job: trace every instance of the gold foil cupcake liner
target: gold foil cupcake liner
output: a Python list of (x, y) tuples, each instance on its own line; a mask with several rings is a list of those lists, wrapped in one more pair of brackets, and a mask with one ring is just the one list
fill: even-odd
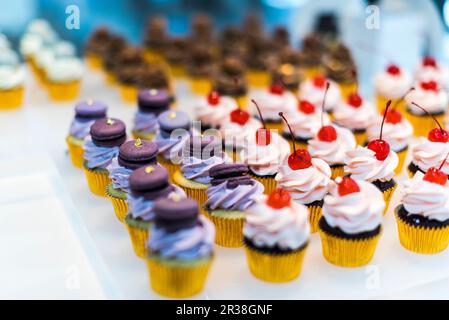
[(167, 169), (168, 173), (169, 173), (169, 177), (171, 181), (173, 180), (173, 176), (180, 166), (177, 164), (175, 164), (170, 160), (165, 159), (162, 155), (158, 155), (157, 158), (158, 163)]
[(331, 179), (335, 180), (335, 179), (339, 177), (343, 177), (345, 173), (344, 172), (344, 165), (333, 165), (335, 166), (331, 166)]
[(320, 219), (322, 215), (322, 208), (321, 206), (313, 205), (310, 206), (306, 205), (309, 211), (309, 220), (311, 228), (311, 232), (314, 233), (318, 232), (319, 229), (318, 224)]
[(121, 83), (119, 87), (120, 91), (121, 97), (124, 102), (131, 105), (135, 105), (137, 102), (138, 88), (135, 86), (133, 86), (122, 84)]
[(50, 97), (53, 101), (62, 102), (70, 101), (74, 100), (78, 97), (79, 93), (80, 85), (80, 81), (74, 81), (67, 83), (58, 83), (49, 81), (47, 84), (48, 88), (48, 92)]
[(352, 268), (366, 265), (370, 262), (374, 254), (378, 241), (380, 237), (380, 233), (377, 235), (370, 238), (356, 239), (347, 239), (334, 236), (326, 232), (320, 228), (319, 233), (321, 238), (323, 257), (330, 263), (342, 267)]
[(415, 253), (424, 254), (436, 254), (446, 249), (449, 244), (449, 226), (445, 226), (440, 228), (431, 228), (420, 226), (414, 226), (401, 219), (396, 212), (395, 214), (397, 223), (400, 243), (406, 249)]
[(364, 146), (367, 140), (367, 135), (366, 130), (362, 130), (364, 131), (359, 131), (353, 132), (356, 142), (357, 145)]
[(160, 295), (172, 298), (185, 298), (193, 296), (202, 291), (213, 259), (212, 257), (206, 260), (195, 263), (190, 266), (176, 265), (172, 265), (151, 257), (147, 260), (147, 264), (151, 288)]
[(404, 166), (406, 155), (407, 157), (408, 148), (409, 147), (405, 148), (405, 149), (398, 152), (396, 152), (398, 156), (398, 165), (395, 170), (395, 174), (397, 175), (401, 174)]
[(264, 192), (265, 194), (269, 194), (276, 189), (277, 183), (274, 177), (266, 177), (260, 176), (250, 173), (251, 177), (256, 180), (263, 184), (265, 189)]
[(215, 216), (210, 212), (207, 211), (207, 209), (204, 209), (205, 216), (214, 223), (216, 231), (215, 243), (221, 246), (231, 248), (237, 248), (243, 246), (243, 227), (245, 220), (244, 218), (228, 218)]
[(282, 134), (283, 126), (282, 120), (278, 122), (266, 122), (266, 127), (271, 130), (278, 133), (278, 134)]
[(287, 253), (264, 253), (246, 245), (245, 244), (245, 249), (248, 265), (251, 272), (258, 279), (269, 282), (280, 283), (292, 281), (300, 275), (307, 246), (307, 245), (300, 249), (299, 250)]
[(98, 55), (94, 54), (87, 54), (85, 60), (86, 58), (86, 64), (93, 70), (98, 70), (102, 69), (102, 60)]
[[(192, 182), (186, 179), (178, 169), (173, 176), (173, 182), (183, 189), (187, 196), (197, 201), (200, 210), (203, 214), (204, 212), (203, 206), (207, 200), (207, 185), (200, 184), (195, 182)], [(196, 185), (200, 185), (204, 188), (197, 188)]]
[(264, 88), (264, 89), (268, 87), (270, 83), (270, 75), (268, 71), (262, 70), (249, 70), (247, 74), (247, 79), (249, 86), (257, 88)]
[(197, 95), (204, 95), (208, 94), (211, 90), (212, 89), (212, 85), (210, 79), (207, 77), (193, 77), (192, 76), (190, 85), (191, 89), (192, 92)]
[(290, 138), (286, 140), (289, 142), (291, 152), (293, 152), (294, 148), (293, 144), (295, 144), (297, 149), (303, 149), (307, 150), (308, 148), (308, 142), (306, 141), (296, 141), (296, 139), (294, 143)]
[[(427, 137), (429, 131), (437, 127), (435, 122), (431, 116), (425, 115), (417, 116), (406, 110), (405, 115), (408, 120), (409, 120), (412, 125), (414, 129), (414, 136), (423, 136)], [(443, 123), (445, 115), (443, 114), (437, 114), (439, 115), (434, 115), (435, 118), (439, 123)]]
[(109, 192), (109, 188), (108, 185), (105, 189), (105, 191), (107, 196), (110, 200), (117, 218), (121, 223), (124, 223), (126, 215), (127, 215), (128, 211), (128, 204), (126, 200), (127, 199), (123, 199), (116, 197)]
[(0, 90), (0, 110), (7, 110), (19, 108), (22, 105), (23, 101), (24, 91), (24, 87), (21, 86), (19, 87), (7, 90)]
[(351, 94), (357, 91), (357, 86), (356, 82), (351, 82), (353, 83), (338, 83), (343, 99), (347, 99), (349, 96)]
[(376, 98), (376, 103), (378, 112), (383, 115), (386, 107), (387, 102), (390, 100), (392, 101), (392, 106), (397, 106), (394, 108), (402, 114), (405, 110), (405, 106), (406, 104), (405, 100), (397, 99), (393, 99), (387, 98), (381, 95), (377, 95)]
[(108, 172), (102, 172), (94, 170), (87, 168), (84, 165), (84, 170), (87, 181), (90, 191), (94, 194), (99, 196), (106, 197), (106, 188), (111, 182)]
[(318, 75), (322, 74), (323, 71), (321, 67), (319, 66), (315, 66), (317, 67), (305, 67), (303, 70), (304, 75), (306, 79), (311, 79), (317, 76)]
[(147, 244), (149, 237), (149, 230), (135, 227), (130, 225), (126, 223), (126, 227), (128, 231), (134, 251), (137, 256), (141, 258), (146, 258), (148, 252), (147, 248)]
[(66, 142), (68, 146), (68, 149), (71, 161), (73, 165), (77, 168), (83, 168), (84, 159), (83, 157), (84, 151), (82, 145), (74, 144), (71, 140), (69, 135), (66, 139)]
[(385, 203), (385, 208), (383, 214), (384, 215), (387, 213), (390, 202), (395, 190), (396, 190), (397, 186), (397, 184), (394, 185), (394, 186), (390, 188), (383, 191), (383, 195)]

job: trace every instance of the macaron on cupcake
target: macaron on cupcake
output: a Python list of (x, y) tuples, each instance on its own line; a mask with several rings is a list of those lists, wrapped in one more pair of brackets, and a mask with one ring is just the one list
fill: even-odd
[[(395, 213), (398, 229), (400, 243), (406, 249), (413, 252), (423, 254), (434, 254), (445, 250), (449, 244), (449, 190), (448, 177), (446, 173), (441, 170), (441, 165), (440, 168), (434, 167), (430, 168), (425, 174), (418, 172), (415, 176), (404, 183), (401, 201)], [(443, 160), (443, 164), (447, 161)]]
[(212, 91), (204, 98), (200, 98), (194, 108), (195, 118), (201, 122), (201, 127), (202, 131), (210, 129), (219, 129), (224, 122), (227, 118), (228, 114), (235, 109), (237, 109), (237, 104), (233, 98), (225, 96), (221, 96), (217, 91)]
[(324, 198), (323, 215), (319, 222), (319, 231), (322, 244), (323, 256), (328, 262), (337, 266), (350, 268), (363, 266), (367, 264), (371, 261), (381, 234), (381, 227), (382, 215), (385, 205), (381, 192), (372, 184), (366, 181), (360, 180), (354, 180), (348, 176), (337, 178), (335, 182), (331, 182), (328, 195)]
[(221, 246), (233, 248), (242, 246), (243, 230), (243, 224), (245, 220), (245, 210), (254, 203), (254, 197), (263, 194), (264, 188), (261, 183), (252, 179), (248, 174), (249, 169), (246, 165), (235, 163), (225, 163), (210, 168), (211, 184), (207, 191), (207, 200), (204, 206), (206, 216), (215, 224), (216, 230), (216, 243)]
[(130, 236), (131, 241), (134, 251), (139, 258), (146, 258), (148, 253), (147, 246), (149, 236), (149, 232), (155, 218), (154, 209), (154, 204), (158, 199), (174, 197), (185, 198), (186, 196), (183, 190), (175, 185), (170, 184), (168, 172), (164, 167), (157, 165), (148, 165), (139, 168), (133, 171), (129, 178), (129, 185), (130, 193), (127, 194), (127, 201), (129, 206), (129, 210), (125, 218), (125, 224)]
[(282, 189), (276, 189), (269, 195), (257, 196), (254, 204), (246, 210), (246, 220), (243, 231), (243, 238), (248, 265), (251, 272), (258, 279), (269, 282), (279, 283), (291, 281), (298, 277), (301, 271), (304, 258), (309, 241), (310, 231), (307, 208), (300, 204), (293, 201), (287, 191)]
[(273, 84), (268, 89), (255, 93), (253, 100), (258, 101), (258, 108), (252, 108), (251, 113), (259, 120), (261, 120), (260, 112), (262, 114), (268, 129), (277, 130), (281, 132), (283, 128), (282, 120), (279, 118), (278, 113), (282, 112), (286, 113), (297, 110), (298, 103), (296, 97), (290, 92), (284, 89), (284, 86), (280, 84)]
[(153, 209), (155, 216), (154, 223), (151, 228), (148, 246), (149, 252), (147, 262), (151, 287), (158, 294), (173, 298), (186, 298), (197, 294), (202, 291), (214, 256), (213, 251), (213, 246), (215, 235), (214, 225), (206, 218), (199, 215), (198, 203), (194, 200), (189, 198), (180, 199), (176, 196), (169, 198), (157, 200)]
[(222, 140), (215, 136), (206, 136), (192, 135), (185, 145), (183, 151), (183, 155), (180, 169), (176, 171), (173, 177), (173, 182), (185, 190), (187, 195), (198, 201), (201, 210), (207, 199), (207, 190), (211, 182), (210, 170), (216, 166), (224, 163), (231, 162), (226, 153), (222, 149)]
[(190, 117), (186, 113), (179, 111), (169, 110), (160, 114), (157, 119), (159, 130), (154, 140), (159, 149), (158, 162), (168, 170), (171, 179), (174, 174), (179, 168), (181, 163), (183, 148), (186, 142), (190, 137), (192, 133), (191, 125), (192, 125)]
[(82, 168), (84, 160), (83, 155), (84, 152), (83, 147), (85, 138), (90, 134), (90, 127), (95, 121), (106, 117), (107, 111), (107, 105), (100, 101), (86, 100), (88, 101), (82, 101), (76, 104), (75, 109), (75, 116), (70, 125), (69, 133), (66, 138), (66, 142), (68, 146), (69, 154), (73, 165), (78, 168)]
[(325, 109), (327, 113), (332, 114), (333, 110), (341, 103), (342, 99), (341, 93), (338, 85), (334, 82), (330, 80), (326, 79), (326, 77), (322, 75), (317, 75), (312, 78), (306, 80), (300, 84), (299, 89), (299, 95), (301, 100), (307, 101), (313, 104), (316, 108), (320, 108), (323, 103), (324, 98), (327, 86), (327, 83), (329, 83), (329, 88), (327, 89)]
[(383, 139), (383, 130), (385, 119), (390, 105), (390, 101), (387, 105), (382, 123), (380, 129), (379, 139), (371, 140), (366, 147), (359, 146), (354, 150), (347, 152), (347, 156), (346, 165), (344, 169), (346, 173), (350, 175), (355, 180), (362, 180), (370, 182), (374, 185), (383, 193), (385, 205), (385, 214), (392, 196), (397, 185), (394, 179), (395, 171), (398, 164), (398, 156), (390, 147), (389, 143)]
[[(426, 82), (420, 82), (418, 86), (405, 97), (406, 105), (406, 110), (405, 115), (412, 125), (414, 129), (415, 136), (425, 136), (434, 126), (434, 119), (440, 123), (443, 123), (449, 101), (448, 95), (435, 80), (431, 80)], [(415, 105), (424, 106), (425, 110)]]
[(403, 98), (408, 92), (412, 84), (412, 78), (407, 71), (394, 64), (390, 64), (383, 71), (376, 75), (374, 80), (374, 84), (376, 95), (376, 102), (378, 111), (383, 113), (386, 104), (390, 99), (394, 104), (398, 104), (396, 108), (400, 111), (405, 111), (405, 103)]
[(156, 165), (158, 150), (157, 145), (153, 142), (138, 139), (136, 140), (131, 140), (124, 143), (120, 146), (118, 157), (113, 158), (107, 169), (109, 172), (109, 176), (112, 182), (106, 187), (106, 193), (112, 204), (116, 215), (120, 222), (124, 222), (125, 217), (128, 211), (127, 195), (130, 193), (129, 178), (133, 171), (143, 166), (152, 165)]
[[(276, 187), (276, 182), (275, 177), (279, 170), (279, 167), (284, 159), (290, 155), (290, 145), (284, 138), (274, 131), (267, 128), (261, 114), (259, 115), (262, 119), (263, 127), (256, 130), (254, 134), (247, 137), (243, 148), (240, 152), (240, 160), (244, 163), (249, 166), (250, 175), (264, 185), (266, 194), (271, 193)], [(254, 104), (258, 107), (256, 102), (252, 100)]]
[(376, 114), (376, 109), (367, 101), (362, 98), (356, 91), (349, 95), (346, 101), (342, 101), (333, 111), (334, 122), (340, 126), (350, 129), (353, 133), (358, 145), (364, 145), (367, 138), (366, 130), (371, 125), (372, 121)]
[(153, 140), (158, 130), (158, 122), (157, 118), (161, 113), (166, 111), (170, 108), (171, 98), (167, 91), (155, 89), (148, 89), (139, 91), (137, 101), (138, 105), (138, 109), (135, 114), (134, 119), (134, 126), (132, 131), (133, 137), (147, 140)]
[(122, 120), (111, 118), (100, 119), (95, 121), (90, 128), (90, 136), (86, 138), (83, 148), (84, 152), (83, 156), (84, 160), (84, 170), (89, 188), (93, 194), (105, 197), (106, 188), (111, 182), (107, 168), (113, 159), (118, 156), (120, 147), (126, 140), (126, 126)]

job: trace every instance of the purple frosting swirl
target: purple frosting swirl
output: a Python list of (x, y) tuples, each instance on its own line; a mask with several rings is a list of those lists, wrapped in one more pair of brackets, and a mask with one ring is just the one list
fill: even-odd
[(119, 153), (119, 147), (100, 147), (94, 144), (89, 136), (85, 141), (83, 148), (84, 150), (84, 154), (83, 156), (86, 162), (86, 165), (89, 169), (100, 168), (106, 169), (113, 159), (117, 157)]
[(196, 182), (205, 184), (209, 184), (212, 179), (209, 174), (209, 170), (213, 167), (220, 164), (227, 162), (229, 159), (224, 152), (220, 157), (216, 156), (211, 157), (205, 160), (194, 157), (188, 157), (184, 158), (182, 163), (181, 170), (186, 179), (197, 181)]
[(146, 133), (153, 133), (157, 132), (159, 126), (158, 124), (157, 115), (156, 115), (152, 113), (147, 113), (139, 111), (138, 110), (135, 114), (134, 121), (134, 130), (144, 131)]
[[(146, 221), (151, 221), (154, 219), (155, 215), (153, 211), (154, 204), (157, 199), (151, 200), (147, 200), (141, 196), (137, 197), (132, 195), (133, 194), (128, 194), (127, 199), (129, 207), (129, 212), (133, 219), (140, 219)], [(171, 185), (175, 189), (166, 196), (169, 197), (174, 193), (178, 194), (181, 198), (185, 198), (186, 196), (185, 192), (179, 187), (175, 185)]]
[(154, 141), (157, 145), (159, 149), (159, 154), (163, 156), (163, 158), (167, 160), (172, 159), (180, 159), (182, 155), (182, 151), (185, 144), (191, 135), (189, 131), (186, 131), (185, 134), (165, 137), (160, 133), (157, 134)]
[(70, 125), (69, 134), (74, 137), (78, 139), (83, 139), (89, 135), (90, 133), (90, 129), (91, 125), (95, 122), (95, 118), (94, 120), (87, 120), (81, 121), (75, 118), (74, 118)]
[(209, 220), (201, 215), (198, 219), (198, 224), (192, 228), (178, 230), (178, 231), (170, 233), (161, 228), (158, 228), (154, 225), (152, 226), (148, 246), (152, 253), (159, 255), (164, 258), (183, 260), (190, 260), (202, 258), (210, 256), (212, 253), (213, 245), (215, 237), (215, 228)]
[(244, 211), (250, 206), (254, 203), (254, 197), (263, 194), (264, 190), (264, 186), (260, 182), (253, 180), (253, 184), (249, 185), (240, 185), (233, 189), (227, 188), (227, 182), (222, 183), (218, 185), (209, 187), (207, 191), (208, 199), (205, 204), (206, 207), (213, 210), (218, 209), (233, 210)]
[(119, 189), (127, 193), (128, 194), (130, 193), (129, 182), (129, 177), (133, 172), (133, 170), (124, 167), (119, 165), (118, 162), (118, 158), (113, 158), (107, 169), (109, 172), (109, 176), (111, 179), (114, 189)]

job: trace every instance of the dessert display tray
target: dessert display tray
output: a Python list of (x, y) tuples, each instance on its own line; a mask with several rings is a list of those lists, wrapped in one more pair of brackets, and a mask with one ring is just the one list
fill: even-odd
[[(19, 278), (24, 285), (10, 292), (26, 298), (37, 297), (33, 291), (22, 291), (30, 287), (38, 291), (45, 282), (45, 297), (161, 299), (149, 288), (146, 264), (135, 256), (125, 227), (117, 220), (109, 200), (92, 195), (89, 191), (82, 171), (72, 166), (66, 152), (65, 138), (73, 113), (73, 103), (56, 104), (48, 101), (44, 91), (29, 76), (25, 105), (18, 111), (0, 112), (0, 160), (0, 202), (2, 206), (0, 232), (3, 259), (0, 277), (0, 281), (12, 284), (8, 275)], [(204, 299), (299, 299), (430, 298), (449, 298), (449, 250), (433, 256), (418, 255), (406, 251), (399, 244), (393, 210), (400, 194), (396, 191), (384, 221), (383, 233), (372, 262), (366, 267), (351, 269), (336, 267), (326, 262), (322, 256), (319, 236), (313, 234), (305, 259), (301, 276), (294, 281), (286, 284), (270, 284), (257, 280), (249, 273), (243, 249), (227, 249), (216, 246), (216, 257), (204, 291), (193, 298)], [(130, 127), (135, 107), (122, 102), (116, 88), (106, 84), (101, 74), (89, 72), (84, 81), (80, 99), (101, 99), (109, 105), (109, 115), (123, 119)], [(63, 278), (64, 266), (72, 260), (78, 261), (83, 270), (80, 274), (81, 288), (77, 293), (67, 292), (59, 283)], [(186, 81), (178, 81), (176, 85), (177, 108), (190, 112), (194, 98), (190, 95)], [(48, 266), (35, 262), (40, 259), (48, 259)], [(405, 177), (404, 173), (396, 179), (401, 184)], [(0, 297), (8, 291), (1, 287)], [(33, 251), (38, 246), (43, 252)]]

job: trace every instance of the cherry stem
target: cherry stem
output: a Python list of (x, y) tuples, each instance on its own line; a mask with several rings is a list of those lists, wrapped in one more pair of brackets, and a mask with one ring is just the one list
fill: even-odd
[(449, 152), (448, 152), (445, 157), (445, 158), (441, 164), (438, 170), (441, 170), (444, 165), (446, 162), (449, 156)]
[(325, 90), (323, 99), (321, 109), (322, 113), (321, 114), (321, 125), (323, 128), (324, 124), (324, 119), (325, 107), (325, 103), (327, 95), (330, 85), (330, 83), (328, 82), (326, 82), (326, 88)]
[(431, 114), (424, 108), (418, 105), (417, 103), (413, 102), (412, 103), (413, 105), (421, 109), (422, 110), (434, 120), (438, 126), (440, 130), (444, 130), (436, 118)]
[(296, 155), (296, 150), (295, 139), (293, 131), (287, 120), (284, 115), (283, 112), (279, 112), (279, 115), (284, 121), (287, 125), (291, 135), (293, 147), (294, 154)]
[(384, 124), (388, 110), (390, 106), (392, 101), (390, 100), (389, 100), (386, 105), (386, 108), (384, 112), (383, 119), (381, 125), (380, 136), (380, 140), (382, 140), (382, 137)]
[(266, 127), (265, 122), (263, 118), (259, 107), (257, 103), (254, 99), (251, 99), (251, 102), (256, 106), (258, 113), (263, 125), (263, 128), (266, 129)]
[(396, 109), (396, 108), (399, 104), (400, 103), (405, 100), (406, 96), (411, 92), (415, 90), (415, 87), (411, 87), (400, 99), (396, 101), (392, 108), (393, 110)]

